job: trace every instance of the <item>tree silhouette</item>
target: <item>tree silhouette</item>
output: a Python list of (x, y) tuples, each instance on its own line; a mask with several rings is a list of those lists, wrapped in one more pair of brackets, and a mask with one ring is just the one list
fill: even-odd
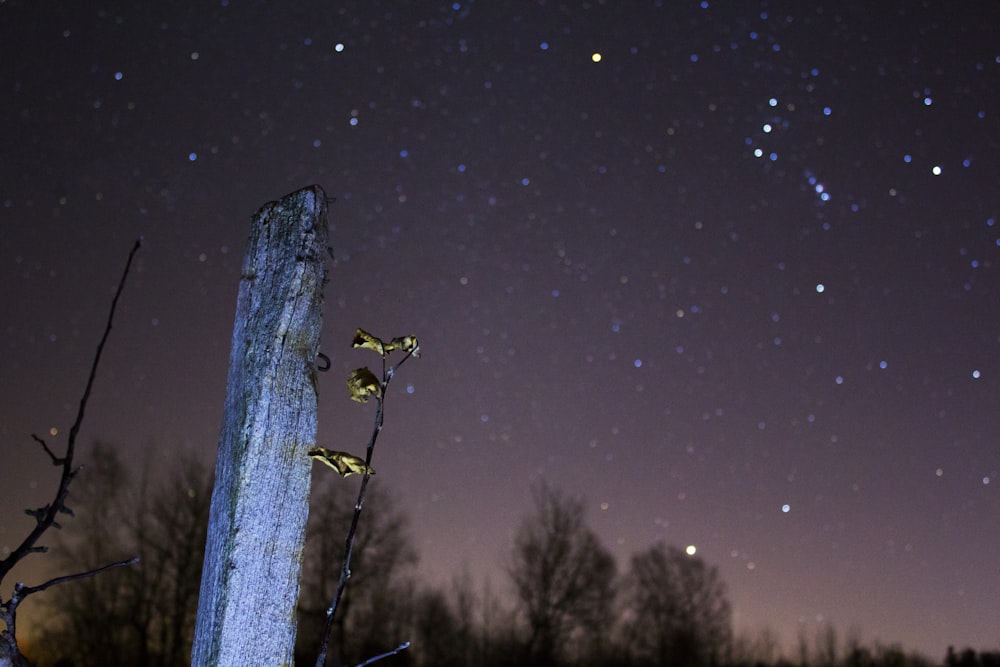
[[(64, 588), (59, 598), (47, 598), (51, 623), (46, 629), (41, 645), (58, 650), (61, 656), (74, 656), (74, 664), (84, 667), (102, 664), (134, 664), (138, 657), (137, 644), (132, 633), (132, 601), (119, 594), (123, 586), (120, 575), (123, 571), (108, 576), (89, 579)], [(77, 481), (74, 496), (81, 515), (61, 536), (60, 561), (68, 567), (89, 569), (97, 564), (120, 558), (123, 553), (136, 551), (133, 545), (124, 546), (127, 540), (124, 520), (134, 500), (131, 496), (129, 474), (114, 450), (101, 443), (97, 443), (88, 462), (87, 475)]]
[(613, 557), (607, 552), (584, 522), (584, 508), (582, 502), (564, 497), (561, 492), (544, 484), (533, 487), (534, 514), (525, 519), (516, 533), (512, 561), (509, 570), (519, 608), (528, 623), (527, 658), (529, 664), (554, 665), (570, 657), (570, 646), (575, 643), (581, 656), (599, 657), (602, 639), (607, 637), (612, 623), (615, 569)]
[(693, 667), (721, 664), (731, 640), (731, 609), (722, 583), (715, 567), (708, 567), (702, 559), (687, 554), (674, 546), (668, 548), (660, 543), (633, 556), (627, 579), (627, 599), (628, 619), (624, 630), (629, 653), (644, 663), (662, 665), (675, 664)]
[(157, 485), (141, 478), (138, 484), (114, 448), (99, 442), (94, 449), (87, 476), (79, 480), (75, 498), (84, 512), (62, 541), (62, 558), (68, 566), (89, 567), (127, 553), (140, 553), (140, 564), (111, 576), (88, 579), (64, 588), (62, 596), (49, 602), (49, 616), (52, 621), (40, 645), (47, 647), (50, 660), (71, 656), (75, 667), (121, 665), (167, 666), (186, 663), (191, 643), (211, 489), (211, 472), (191, 453), (180, 456), (167, 478)]
[(415, 645), (419, 650), (415, 651), (421, 665), (434, 665), (442, 667), (458, 667), (468, 664), (463, 648), (460, 628), (461, 622), (449, 603), (446, 595), (441, 590), (428, 590), (420, 593), (416, 596), (414, 604), (414, 615)]
[(763, 666), (775, 663), (780, 653), (780, 639), (770, 627), (763, 627), (754, 637), (744, 633), (733, 639), (728, 662), (734, 667), (753, 667), (757, 665)]
[(817, 631), (815, 641), (815, 658), (814, 656), (815, 667), (837, 667), (838, 663), (838, 641), (835, 627), (829, 623), (824, 623)]

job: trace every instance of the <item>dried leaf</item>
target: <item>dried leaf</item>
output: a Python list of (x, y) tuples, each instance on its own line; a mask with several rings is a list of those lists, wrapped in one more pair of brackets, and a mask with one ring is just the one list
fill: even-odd
[(372, 395), (377, 397), (381, 396), (381, 384), (377, 377), (366, 367), (353, 370), (348, 377), (347, 384), (350, 393), (351, 399), (365, 404)]
[(393, 338), (387, 347), (387, 349), (400, 349), (406, 352), (411, 352), (413, 357), (419, 357), (419, 345), (417, 337), (412, 335)]
[(320, 447), (314, 447), (307, 452), (309, 456), (327, 465), (335, 470), (341, 475), (345, 477), (351, 474), (366, 474), (375, 475), (374, 469), (365, 465), (364, 459), (346, 452), (335, 451)]
[(380, 339), (358, 327), (351, 345), (356, 348), (359, 347), (370, 349), (384, 356), (390, 351)]

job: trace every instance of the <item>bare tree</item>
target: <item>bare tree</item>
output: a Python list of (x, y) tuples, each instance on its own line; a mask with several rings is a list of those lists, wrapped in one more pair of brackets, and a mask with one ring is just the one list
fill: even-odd
[(468, 664), (463, 655), (463, 648), (460, 637), (460, 619), (452, 608), (445, 593), (439, 590), (426, 590), (416, 595), (414, 606), (414, 616), (415, 643), (418, 649), (414, 652), (420, 665), (432, 665), (442, 667), (458, 667)]
[(488, 622), (487, 606), (497, 602), (486, 595), (482, 599), (474, 592), (471, 575), (465, 569), (461, 574), (453, 578), (451, 585), (446, 589), (428, 589), (418, 592), (414, 599), (412, 618), (414, 642), (413, 654), (418, 665), (434, 666), (463, 665), (490, 665), (490, 651), (500, 648), (492, 645), (485, 627)]
[(734, 637), (731, 648), (729, 662), (733, 667), (751, 667), (775, 664), (780, 655), (780, 642), (778, 637), (770, 627), (765, 627), (752, 637), (748, 634), (742, 634), (738, 637)]
[(675, 547), (667, 548), (661, 543), (633, 556), (627, 580), (627, 598), (628, 619), (624, 632), (631, 654), (651, 664), (681, 664), (693, 667), (720, 664), (731, 640), (731, 609), (716, 568), (707, 566), (702, 559), (689, 555)]
[(586, 640), (580, 654), (599, 657), (601, 639), (608, 636), (612, 622), (615, 569), (614, 559), (584, 522), (584, 507), (581, 501), (567, 498), (556, 489), (541, 483), (532, 489), (535, 512), (524, 520), (516, 534), (512, 562), (508, 570), (519, 608), (528, 624), (527, 659), (530, 664), (554, 665), (571, 657), (571, 645)]
[(80, 508), (86, 510), (62, 543), (62, 561), (76, 567), (89, 567), (127, 553), (140, 553), (141, 563), (115, 577), (92, 578), (65, 589), (65, 594), (49, 603), (49, 617), (52, 621), (41, 643), (52, 660), (70, 656), (77, 667), (112, 665), (140, 665), (155, 667), (183, 664), (190, 649), (211, 489), (210, 471), (191, 452), (181, 456), (168, 478), (157, 483), (144, 479), (137, 482), (114, 448), (100, 442), (94, 448), (87, 476), (81, 480), (75, 495)]
[(485, 622), (488, 617), (487, 607), (492, 603), (485, 590), (483, 597), (476, 594), (471, 573), (467, 569), (453, 578), (450, 593), (450, 608), (456, 620), (455, 652), (463, 665), (482, 661), (486, 651), (486, 628), (478, 628), (476, 622), (477, 616)]
[(146, 542), (151, 567), (157, 566), (163, 580), (161, 601), (164, 607), (160, 621), (154, 626), (158, 633), (153, 644), (160, 647), (164, 667), (182, 664), (187, 661), (192, 644), (208, 522), (213, 479), (211, 469), (192, 453), (187, 453), (178, 460), (174, 473), (152, 502), (151, 527)]
[(815, 640), (815, 667), (835, 667), (839, 664), (838, 655), (838, 640), (836, 630), (832, 623), (828, 622), (817, 628)]
[[(45, 629), (41, 645), (57, 653), (55, 657), (72, 655), (80, 666), (107, 664), (122, 665), (135, 663), (138, 658), (132, 636), (131, 602), (119, 593), (124, 584), (120, 572), (117, 576), (93, 578), (65, 587), (58, 598), (46, 600), (52, 625)], [(131, 479), (128, 471), (112, 448), (98, 442), (89, 457), (87, 475), (78, 481), (74, 489), (75, 504), (80, 510), (80, 516), (60, 539), (60, 561), (67, 567), (90, 569), (101, 563), (120, 558), (128, 550), (137, 553), (136, 545), (127, 543), (125, 520), (134, 499), (130, 493)]]
[(871, 651), (863, 645), (862, 641), (860, 628), (856, 626), (852, 626), (849, 630), (844, 645), (844, 655), (843, 664), (847, 667), (870, 667), (874, 664)]

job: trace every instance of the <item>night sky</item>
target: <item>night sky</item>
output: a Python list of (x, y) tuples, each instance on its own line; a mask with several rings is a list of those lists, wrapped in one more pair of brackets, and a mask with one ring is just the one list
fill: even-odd
[[(33, 523), (20, 509), (48, 503), (58, 475), (30, 433), (63, 446), (126, 255), (139, 234), (145, 241), (129, 279), (84, 426), (82, 463), (96, 438), (118, 444), (134, 463), (165, 462), (192, 448), (214, 463), (240, 268), (253, 212), (265, 203), (316, 182), (331, 196), (331, 261), (322, 345), (334, 368), (321, 377), (319, 445), (362, 452), (373, 412), (347, 399), (346, 372), (378, 359), (349, 345), (358, 325), (380, 336), (419, 335), (423, 356), (405, 365), (390, 387), (374, 468), (411, 516), (424, 573), (442, 586), (465, 568), (506, 591), (504, 567), (517, 521), (531, 509), (529, 487), (540, 478), (586, 500), (589, 523), (625, 570), (630, 555), (658, 541), (695, 548), (727, 584), (738, 632), (772, 627), (791, 647), (801, 627), (810, 639), (823, 622), (940, 658), (948, 645), (996, 648), (1000, 639), (1000, 394), (1000, 3), (984, 0), (961, 2), (352, 2), (47, 2), (0, 0), (0, 291), (1, 555), (17, 544)], [(36, 583), (56, 559), (36, 556), (18, 573)], [(346, 483), (322, 468), (315, 484)]]

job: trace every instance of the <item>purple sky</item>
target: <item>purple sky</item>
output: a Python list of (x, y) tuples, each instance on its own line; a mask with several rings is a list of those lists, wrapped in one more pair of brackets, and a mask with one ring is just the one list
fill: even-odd
[[(32, 526), (20, 509), (47, 503), (57, 475), (29, 434), (63, 445), (127, 251), (140, 233), (146, 240), (125, 293), (81, 438), (115, 442), (138, 464), (193, 448), (214, 462), (239, 272), (251, 215), (261, 204), (316, 182), (338, 201), (329, 209), (335, 264), (327, 287), (323, 344), (334, 371), (321, 377), (320, 444), (334, 449), (363, 450), (372, 413), (348, 400), (342, 377), (372, 359), (348, 346), (357, 325), (383, 337), (417, 333), (424, 353), (394, 379), (374, 466), (410, 512), (427, 576), (443, 584), (465, 567), (504, 590), (503, 566), (518, 519), (530, 510), (529, 485), (540, 477), (586, 499), (589, 522), (625, 569), (629, 555), (659, 541), (696, 548), (728, 584), (738, 631), (770, 627), (789, 642), (825, 621), (940, 658), (949, 644), (997, 649), (1000, 533), (1000, 285), (1000, 4), (984, 0), (960, 3), (484, 2), (301, 2), (296, 10), (258, 2), (58, 3), (58, 7), (14, 0), (0, 5), (3, 158), (0, 162), (0, 437), (0, 556)], [(47, 575), (46, 558), (36, 557), (24, 576)]]

